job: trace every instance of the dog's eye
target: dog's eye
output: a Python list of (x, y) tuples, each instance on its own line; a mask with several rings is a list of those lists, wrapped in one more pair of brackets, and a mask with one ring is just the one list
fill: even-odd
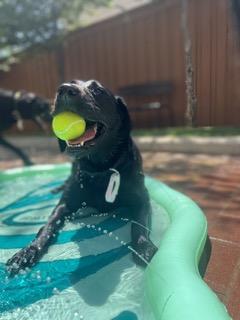
[(94, 94), (98, 95), (103, 93), (104, 91), (104, 89), (100, 87), (96, 88), (92, 88), (94, 89), (92, 90)]

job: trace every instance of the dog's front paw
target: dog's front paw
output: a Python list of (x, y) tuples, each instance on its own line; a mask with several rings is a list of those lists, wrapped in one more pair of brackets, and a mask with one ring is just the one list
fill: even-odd
[(7, 261), (6, 265), (8, 273), (12, 276), (19, 273), (20, 270), (24, 270), (25, 268), (33, 266), (38, 259), (39, 255), (39, 250), (36, 246), (32, 245), (27, 246), (29, 247), (24, 248), (19, 251), (11, 258)]
[(138, 253), (133, 253), (133, 258), (136, 264), (140, 265), (141, 266), (145, 266), (149, 263), (156, 252), (157, 252), (158, 248), (152, 243), (150, 239), (146, 239), (145, 237), (140, 237), (137, 243), (133, 244), (133, 246), (134, 250)]

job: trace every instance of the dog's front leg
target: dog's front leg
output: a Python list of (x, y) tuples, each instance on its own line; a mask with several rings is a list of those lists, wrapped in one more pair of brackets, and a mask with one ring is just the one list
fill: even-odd
[(7, 141), (2, 137), (0, 137), (0, 145), (1, 145), (6, 148), (12, 151), (20, 157), (24, 163), (25, 166), (29, 166), (34, 164), (26, 154), (19, 148), (15, 146), (9, 142)]
[[(157, 248), (152, 242), (149, 237), (150, 231), (149, 229), (151, 225), (151, 207), (148, 201), (141, 204), (134, 208), (132, 217), (133, 217), (131, 230), (132, 242), (132, 247), (137, 253), (133, 253), (133, 257), (135, 262), (139, 265), (147, 266), (145, 265), (150, 262), (157, 250)], [(138, 256), (141, 255), (142, 259)]]
[(38, 233), (36, 237), (27, 247), (20, 250), (11, 258), (7, 262), (7, 269), (11, 276), (12, 275), (17, 274), (21, 270), (32, 266), (40, 259), (43, 254), (47, 249), (52, 240), (57, 234), (59, 230), (63, 225), (66, 217), (68, 217), (70, 213), (65, 204), (60, 203), (54, 210), (49, 219), (46, 225), (41, 228)]

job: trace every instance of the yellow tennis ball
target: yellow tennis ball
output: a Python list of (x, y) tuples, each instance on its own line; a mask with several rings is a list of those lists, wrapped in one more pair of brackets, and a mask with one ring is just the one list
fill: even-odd
[(86, 123), (84, 119), (80, 116), (77, 114), (70, 112), (62, 112), (54, 117), (53, 119), (52, 126), (54, 132), (57, 137), (64, 141), (69, 140), (75, 139), (81, 136), (85, 131), (86, 127)]

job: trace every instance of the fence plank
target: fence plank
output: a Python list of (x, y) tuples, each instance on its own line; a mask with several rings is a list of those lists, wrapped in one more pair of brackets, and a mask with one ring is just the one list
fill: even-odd
[[(152, 3), (82, 29), (75, 31), (66, 38), (63, 43), (62, 51), (49, 51), (40, 53), (33, 56), (29, 55), (18, 64), (13, 65), (11, 71), (6, 73), (0, 72), (0, 86), (14, 90), (25, 89), (53, 99), (56, 89), (60, 82), (78, 78), (84, 79), (95, 78), (117, 93), (119, 88), (133, 84), (138, 84), (156, 81), (170, 81), (174, 86), (174, 91), (171, 99), (174, 111), (175, 125), (183, 125), (186, 102), (183, 39), (180, 26), (181, 16), (180, 0), (163, 0), (156, 3)], [(194, 80), (198, 102), (197, 125), (239, 125), (240, 121), (240, 49), (237, 45), (237, 38), (234, 29), (228, 0), (189, 0), (189, 23), (193, 46), (193, 60), (195, 72)], [(158, 111), (132, 112), (133, 122), (136, 127), (155, 127), (167, 124), (166, 117)], [(128, 99), (129, 107), (135, 107), (141, 103), (153, 101), (158, 97), (151, 96), (148, 101), (131, 98)]]

